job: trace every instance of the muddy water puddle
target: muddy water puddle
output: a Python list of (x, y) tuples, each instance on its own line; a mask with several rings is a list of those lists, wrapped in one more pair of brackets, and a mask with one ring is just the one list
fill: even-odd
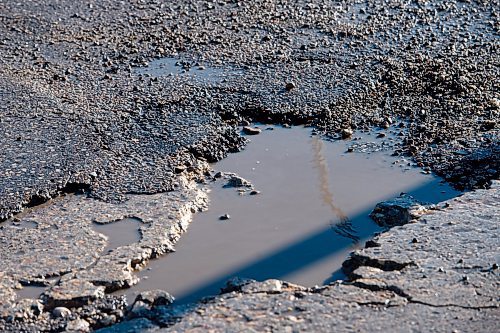
[(47, 288), (43, 286), (26, 286), (21, 289), (17, 290), (16, 291), (18, 299), (38, 299), (40, 296)]
[(18, 222), (16, 221), (11, 221), (8, 225), (15, 228), (24, 229), (35, 229), (38, 227), (38, 223), (35, 221), (27, 221), (23, 220)]
[(140, 241), (141, 236), (139, 231), (142, 224), (141, 220), (134, 218), (127, 218), (109, 223), (101, 223), (93, 222), (93, 227), (95, 231), (101, 233), (107, 237), (107, 245), (103, 252), (103, 253), (107, 253), (119, 247), (124, 246), (135, 243)]
[[(271, 278), (282, 279), (306, 286), (322, 285), (343, 277), (340, 268), (349, 252), (364, 245), (365, 241), (381, 229), (367, 216), (377, 203), (406, 192), (425, 202), (434, 203), (455, 197), (458, 193), (434, 176), (408, 166), (408, 162), (390, 156), (390, 150), (368, 153), (345, 153), (353, 141), (326, 142), (310, 134), (310, 129), (298, 127), (288, 129), (273, 127), (264, 129), (261, 134), (249, 137), (251, 141), (243, 152), (231, 155), (213, 166), (216, 171), (233, 172), (250, 181), (259, 194), (250, 196), (250, 189), (242, 193), (235, 188), (224, 188), (225, 181), (221, 179), (211, 184), (210, 203), (209, 210), (196, 215), (188, 231), (176, 245), (176, 252), (150, 262), (148, 268), (138, 273), (142, 280), (139, 284), (123, 292), (132, 300), (139, 291), (155, 289), (163, 289), (173, 294), (179, 303), (195, 301), (204, 296), (217, 294), (227, 279), (235, 276), (260, 280)], [(377, 139), (365, 136), (359, 143)], [(231, 217), (227, 221), (219, 218), (227, 214)]]
[(18, 300), (27, 299), (38, 299), (44, 292), (48, 290), (49, 286), (54, 284), (58, 282), (60, 278), (58, 277), (52, 277), (46, 279), (46, 285), (31, 285), (23, 286), (22, 289), (16, 289), (17, 298)]
[(151, 61), (147, 67), (142, 68), (138, 68), (135, 72), (140, 75), (148, 75), (154, 77), (185, 76), (207, 82), (220, 82), (231, 77), (242, 75), (243, 71), (239, 70), (207, 66), (180, 60), (175, 58), (165, 57), (167, 58), (162, 58)]

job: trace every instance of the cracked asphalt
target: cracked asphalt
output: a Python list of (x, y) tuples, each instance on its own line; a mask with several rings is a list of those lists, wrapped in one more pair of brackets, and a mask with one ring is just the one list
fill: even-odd
[[(328, 331), (331, 324), (349, 331), (433, 331), (468, 330), (492, 331), (498, 318), (498, 281), (496, 257), (495, 228), (498, 223), (497, 188), (485, 190), (499, 175), (499, 116), (500, 110), (499, 1), (414, 1), (394, 0), (288, 1), (267, 0), (247, 2), (182, 0), (171, 4), (159, 1), (0, 1), (0, 222), (2, 250), (8, 249), (0, 270), (0, 330), (50, 331), (98, 329), (129, 318), (123, 301), (102, 293), (127, 284), (130, 271), (155, 254), (170, 250), (183, 228), (172, 228), (167, 235), (152, 231), (148, 244), (122, 252), (125, 266), (115, 257), (93, 270), (86, 270), (106, 241), (87, 227), (90, 219), (78, 216), (78, 198), (112, 216), (149, 215), (136, 207), (145, 195), (166, 196), (174, 211), (187, 204), (186, 216), (203, 207), (199, 191), (182, 192), (204, 177), (203, 163), (219, 160), (246, 144), (237, 127), (252, 122), (309, 126), (327, 139), (349, 138), (349, 133), (363, 130), (397, 138), (393, 154), (410, 157), (416, 165), (441, 176), (460, 189), (477, 190), (450, 204), (453, 208), (425, 217), (426, 222), (395, 228), (379, 237), (381, 246), (356, 253), (349, 262), (361, 264), (352, 271), (352, 285), (333, 285), (317, 291), (303, 291), (307, 297), (295, 296), (298, 291), (228, 294), (193, 311), (170, 310), (164, 321), (139, 318), (133, 323), (153, 330), (172, 323), (172, 312), (180, 311), (186, 318), (168, 329), (175, 330), (227, 329)], [(83, 296), (69, 318), (56, 318), (37, 300), (15, 302), (15, 289), (30, 282), (56, 288), (46, 279), (65, 274), (57, 283), (71, 285), (67, 295), (80, 288)], [(179, 64), (173, 75), (153, 70), (154, 60), (166, 58)], [(72, 235), (78, 242), (68, 239), (44, 248), (54, 224), (58, 235)], [(402, 271), (384, 271), (383, 258), (408, 263)], [(32, 212), (39, 220), (36, 228), (18, 228), (10, 222), (24, 223)], [(216, 80), (189, 74), (195, 72), (219, 73)], [(378, 263), (376, 267), (361, 265), (363, 255)], [(396, 306), (380, 305), (382, 299), (395, 299)], [(178, 217), (174, 225), (186, 225), (190, 218)], [(26, 263), (26, 270), (12, 268), (18, 260)], [(66, 257), (62, 263), (52, 258), (52, 252)], [(155, 219), (158, 226), (172, 225), (167, 220)], [(48, 261), (35, 260), (33, 248)], [(73, 216), (55, 212), (60, 208), (73, 212)], [(307, 310), (286, 310), (296, 305)], [(107, 269), (120, 274), (106, 276)]]
[(306, 288), (275, 280), (260, 282), (244, 282), (234, 291), (222, 295), (191, 308), (176, 312), (164, 307), (156, 307), (144, 316), (101, 331), (108, 332), (126, 331), (131, 328), (162, 332), (329, 332), (333, 330), (342, 332), (491, 332), (500, 330), (498, 319), (500, 314), (499, 301), (498, 242), (500, 189), (498, 182), (491, 189), (467, 193), (458, 198), (449, 200), (441, 209), (430, 211), (417, 220), (384, 233), (374, 238), (376, 246), (355, 251), (348, 262), (351, 271), (349, 282), (336, 282), (326, 286), (314, 288)]

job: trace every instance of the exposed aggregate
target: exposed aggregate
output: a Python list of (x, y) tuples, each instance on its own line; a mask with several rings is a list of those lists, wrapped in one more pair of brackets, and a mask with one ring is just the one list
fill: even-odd
[[(461, 189), (482, 189), (499, 176), (500, 60), (499, 54), (500, 2), (495, 1), (354, 1), (228, 1), (68, 1), (0, 1), (0, 222), (0, 244), (3, 252), (0, 273), (0, 331), (54, 331), (101, 328), (130, 317), (124, 300), (104, 293), (136, 283), (133, 270), (142, 268), (148, 259), (170, 250), (189, 224), (191, 213), (206, 206), (206, 196), (192, 181), (207, 170), (203, 161), (215, 161), (241, 149), (245, 142), (236, 126), (255, 121), (288, 125), (306, 124), (329, 139), (348, 139), (357, 130), (377, 131), (380, 141), (391, 135), (390, 149), (428, 170), (432, 170)], [(279, 291), (228, 294), (195, 309), (151, 309), (157, 318), (143, 317), (125, 322), (154, 331), (186, 318), (168, 330), (329, 331), (407, 331), (498, 330), (498, 241), (498, 205), (487, 197), (498, 198), (497, 187), (449, 204), (455, 207), (424, 218), (417, 223), (395, 228), (377, 238), (382, 247), (368, 248), (354, 254), (348, 264), (353, 284), (337, 284), (317, 290), (284, 289)], [(127, 217), (141, 218), (141, 242), (102, 255), (107, 239), (90, 228), (92, 221), (107, 223)], [(38, 300), (16, 300), (15, 290), (23, 285), (37, 284), (48, 287), (45, 298)], [(175, 71), (155, 69), (155, 59), (169, 58), (178, 64)], [(70, 317), (55, 319), (51, 308), (62, 305), (70, 308)], [(387, 262), (401, 268), (386, 271)], [(62, 276), (56, 283), (46, 280), (52, 276)], [(59, 195), (45, 207), (38, 205)], [(33, 209), (11, 218), (29, 207)]]

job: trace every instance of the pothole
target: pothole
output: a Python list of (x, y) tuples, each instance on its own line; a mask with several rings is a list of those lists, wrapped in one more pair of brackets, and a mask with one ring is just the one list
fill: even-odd
[[(215, 295), (228, 279), (235, 276), (259, 280), (278, 278), (306, 286), (322, 285), (343, 277), (340, 269), (349, 252), (364, 245), (365, 241), (381, 230), (368, 216), (378, 202), (398, 196), (403, 191), (424, 202), (437, 203), (460, 194), (438, 178), (411, 166), (411, 162), (390, 156), (391, 151), (376, 151), (369, 153), (346, 152), (352, 141), (327, 142), (310, 134), (310, 130), (302, 127), (286, 128), (261, 126), (262, 134), (250, 136), (251, 142), (243, 152), (231, 155), (213, 166), (215, 170), (233, 172), (250, 181), (255, 191), (248, 189), (224, 188), (225, 182), (221, 179), (214, 181), (210, 195), (211, 204), (208, 211), (196, 215), (188, 231), (176, 245), (176, 252), (151, 261), (147, 269), (138, 273), (142, 280), (139, 284), (121, 292), (127, 294), (132, 301), (139, 292), (154, 289), (163, 289), (174, 295), (178, 304), (195, 301), (204, 296)], [(355, 142), (377, 142), (376, 137), (360, 134), (363, 138)]]
[(220, 82), (230, 77), (242, 75), (243, 71), (241, 70), (213, 67), (180, 60), (175, 58), (165, 57), (167, 58), (156, 59), (150, 62), (147, 67), (139, 68), (135, 71), (136, 74), (147, 75), (154, 77), (185, 76), (203, 81), (212, 82)]
[(8, 224), (8, 225), (12, 227), (23, 229), (35, 229), (38, 227), (38, 223), (36, 221), (26, 220), (21, 220), (15, 219)]
[(18, 300), (27, 299), (37, 299), (46, 291), (47, 291), (50, 285), (53, 285), (59, 281), (60, 277), (50, 277), (52, 278), (48, 278), (44, 281), (46, 281), (45, 285), (41, 284), (26, 285), (21, 288), (23, 289), (16, 289), (17, 298)]
[(20, 299), (38, 299), (43, 292), (48, 288), (44, 286), (25, 286), (21, 289), (16, 290), (17, 298)]
[(140, 232), (140, 227), (142, 224), (142, 220), (135, 218), (126, 218), (121, 220), (113, 222), (106, 223), (94, 222), (93, 227), (95, 231), (104, 235), (107, 237), (107, 245), (103, 251), (103, 253), (107, 253), (119, 247), (139, 242), (141, 237)]

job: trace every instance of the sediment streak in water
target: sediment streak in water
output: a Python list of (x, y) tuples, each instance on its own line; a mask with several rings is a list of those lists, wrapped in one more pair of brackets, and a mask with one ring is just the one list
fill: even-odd
[(356, 233), (348, 216), (344, 213), (342, 209), (335, 204), (334, 198), (332, 193), (330, 190), (330, 183), (328, 165), (324, 156), (324, 144), (322, 140), (316, 136), (311, 138), (311, 142), (313, 149), (313, 161), (318, 172), (320, 184), (320, 188), (322, 200), (331, 210), (333, 214), (337, 216), (338, 220), (331, 219), (330, 224), (335, 232), (342, 236), (350, 238), (355, 242), (359, 241), (359, 238)]

